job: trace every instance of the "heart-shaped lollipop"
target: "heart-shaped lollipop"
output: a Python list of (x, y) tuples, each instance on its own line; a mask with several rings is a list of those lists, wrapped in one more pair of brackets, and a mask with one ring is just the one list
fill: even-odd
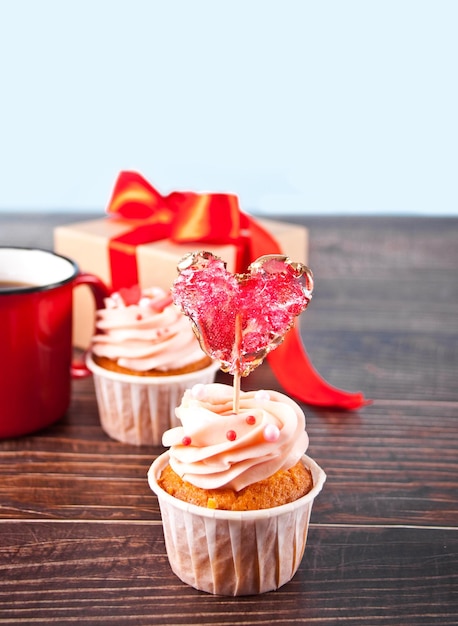
[(237, 376), (246, 376), (262, 362), (266, 355), (280, 344), (284, 336), (294, 323), (294, 318), (305, 310), (312, 296), (313, 280), (311, 272), (305, 265), (292, 262), (287, 256), (273, 255), (263, 256), (252, 263), (245, 274), (233, 274), (227, 271), (225, 262), (208, 252), (194, 252), (185, 256), (178, 265), (179, 276), (173, 284), (172, 291), (174, 301), (191, 320), (202, 349), (211, 357), (220, 361), (222, 370)]

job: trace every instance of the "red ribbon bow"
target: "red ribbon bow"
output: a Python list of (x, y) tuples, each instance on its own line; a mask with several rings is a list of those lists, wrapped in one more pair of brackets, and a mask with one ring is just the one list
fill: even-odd
[[(237, 248), (237, 271), (243, 271), (252, 261), (265, 254), (283, 254), (279, 244), (260, 224), (240, 210), (237, 196), (230, 194), (199, 194), (192, 192), (175, 192), (163, 197), (139, 173), (124, 171), (119, 174), (107, 211), (110, 215), (129, 220), (130, 230), (110, 241), (110, 257), (113, 279), (113, 289), (130, 286), (138, 282), (136, 259), (132, 252), (133, 246), (165, 239), (178, 243), (197, 243), (202, 248), (204, 243), (221, 244), (234, 244)], [(281, 385), (286, 391), (299, 400), (311, 405), (344, 409), (356, 409), (368, 403), (362, 394), (343, 391), (328, 384), (313, 367), (302, 344), (297, 323), (287, 334), (281, 345), (267, 355), (268, 362)]]

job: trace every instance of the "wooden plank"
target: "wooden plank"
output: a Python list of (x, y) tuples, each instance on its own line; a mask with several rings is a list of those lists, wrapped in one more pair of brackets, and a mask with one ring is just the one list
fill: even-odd
[(458, 531), (415, 528), (311, 527), (303, 560), (295, 577), (281, 589), (258, 597), (222, 598), (197, 591), (180, 582), (171, 571), (166, 558), (160, 525), (153, 523), (71, 523), (43, 522), (39, 524), (4, 522), (0, 523), (2, 538), (0, 550), (0, 623), (24, 622), (31, 625), (45, 623), (175, 624), (270, 624), (291, 625), (299, 623), (327, 626), (341, 622), (350, 624), (419, 625), (455, 626), (458, 615), (456, 592), (458, 572)]

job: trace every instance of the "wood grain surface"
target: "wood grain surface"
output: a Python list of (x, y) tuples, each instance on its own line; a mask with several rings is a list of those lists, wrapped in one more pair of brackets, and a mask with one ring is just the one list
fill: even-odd
[[(316, 368), (329, 382), (349, 390), (362, 390), (374, 403), (354, 413), (304, 407), (310, 439), (309, 453), (325, 470), (329, 479), (314, 505), (305, 556), (294, 579), (275, 593), (243, 598), (223, 598), (196, 591), (180, 582), (168, 567), (157, 500), (147, 485), (146, 473), (153, 459), (162, 452), (162, 447), (134, 447), (108, 439), (100, 427), (92, 379), (74, 380), (70, 410), (57, 424), (31, 436), (0, 441), (0, 624), (268, 624), (452, 626), (458, 621), (458, 218), (284, 217), (280, 219), (303, 224), (310, 229), (310, 264), (316, 280), (314, 299), (301, 320), (301, 335)], [(48, 214), (0, 214), (0, 245), (40, 246), (51, 250), (53, 226), (91, 216)], [(280, 388), (266, 362), (243, 382), (243, 388)], [(219, 373), (218, 380), (230, 383), (229, 376)]]

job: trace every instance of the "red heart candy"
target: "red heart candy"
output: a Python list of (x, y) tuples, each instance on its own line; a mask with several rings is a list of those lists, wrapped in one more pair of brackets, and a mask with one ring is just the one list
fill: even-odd
[[(313, 283), (311, 272), (304, 265), (291, 262), (287, 257), (274, 255), (261, 257), (251, 264), (246, 274), (233, 274), (227, 271), (223, 261), (209, 252), (196, 252), (183, 258), (178, 267), (180, 273), (172, 288), (174, 301), (191, 320), (203, 350), (211, 357), (220, 361), (222, 370), (245, 376), (261, 363), (267, 354), (281, 343), (285, 334), (292, 326), (295, 318), (306, 308), (311, 298)], [(305, 283), (300, 279), (305, 275)]]
[(141, 290), (140, 285), (136, 284), (130, 287), (124, 287), (119, 289), (119, 293), (124, 301), (125, 305), (129, 305), (138, 304), (141, 297)]

